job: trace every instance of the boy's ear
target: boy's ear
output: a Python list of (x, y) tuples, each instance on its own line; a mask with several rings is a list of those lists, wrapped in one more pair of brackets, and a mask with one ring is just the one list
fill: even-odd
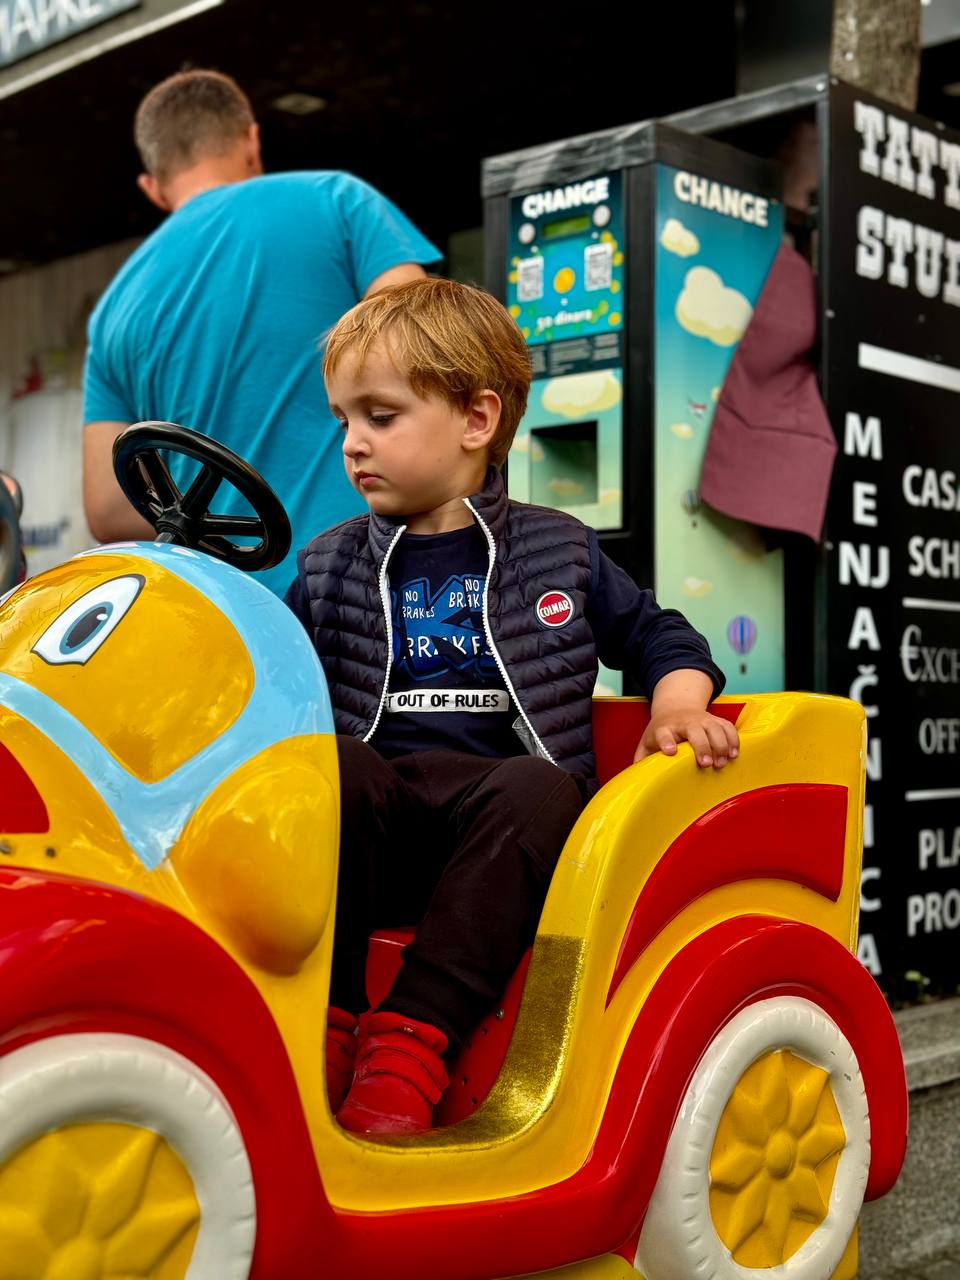
[(468, 409), (462, 442), (465, 449), (469, 451), (475, 451), (489, 447), (498, 428), (502, 410), (502, 403), (498, 394), (490, 389), (484, 389), (477, 394)]

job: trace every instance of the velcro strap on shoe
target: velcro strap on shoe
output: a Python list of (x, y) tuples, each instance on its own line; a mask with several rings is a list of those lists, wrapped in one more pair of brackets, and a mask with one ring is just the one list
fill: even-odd
[(413, 1085), (431, 1104), (436, 1104), (450, 1080), (439, 1057), (426, 1047), (401, 1032), (369, 1037), (362, 1046), (356, 1074), (358, 1080), (380, 1074), (393, 1074)]
[(448, 1044), (447, 1036), (435, 1026), (393, 1012), (376, 1009), (363, 1014), (359, 1018), (360, 1037), (379, 1036), (389, 1033), (401, 1033), (413, 1038), (432, 1052), (441, 1055), (446, 1051)]

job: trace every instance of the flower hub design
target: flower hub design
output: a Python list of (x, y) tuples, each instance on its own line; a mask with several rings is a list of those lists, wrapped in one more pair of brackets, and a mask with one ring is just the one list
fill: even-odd
[(740, 1078), (720, 1119), (710, 1162), (710, 1209), (716, 1231), (736, 1262), (744, 1267), (767, 1268), (783, 1264), (826, 1218), (834, 1179), (846, 1137), (826, 1071), (783, 1049), (761, 1057)]
[(106, 1280), (142, 1276), (157, 1280), (182, 1280), (186, 1273), (200, 1221), (200, 1210), (190, 1175), (180, 1159), (158, 1133), (130, 1125), (101, 1122), (70, 1124), (32, 1140), (0, 1166), (0, 1238), (3, 1242), (3, 1263), (13, 1264), (13, 1272), (30, 1280)]
[(767, 1169), (772, 1178), (782, 1178), (787, 1176), (793, 1167), (796, 1157), (796, 1145), (790, 1134), (783, 1130), (778, 1130), (770, 1139), (767, 1145), (764, 1157)]

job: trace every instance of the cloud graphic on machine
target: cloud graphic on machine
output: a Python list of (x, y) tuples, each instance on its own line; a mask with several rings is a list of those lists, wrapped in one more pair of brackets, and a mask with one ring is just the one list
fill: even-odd
[(575, 374), (553, 379), (544, 387), (542, 394), (542, 406), (548, 411), (570, 419), (576, 419), (591, 414), (597, 414), (618, 404), (622, 398), (622, 385), (610, 370)]
[(681, 257), (688, 257), (697, 254), (700, 249), (699, 238), (676, 218), (668, 218), (664, 226), (660, 238), (660, 243), (664, 249)]
[(746, 298), (736, 290), (725, 286), (720, 276), (709, 268), (697, 266), (687, 273), (683, 290), (676, 303), (675, 314), (680, 325), (695, 336), (704, 337), (718, 346), (730, 347), (741, 338), (753, 314), (753, 308)]

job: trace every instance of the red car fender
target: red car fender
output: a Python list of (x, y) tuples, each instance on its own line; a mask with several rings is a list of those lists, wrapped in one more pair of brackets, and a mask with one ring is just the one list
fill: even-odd
[(442, 1206), (401, 1214), (339, 1215), (350, 1236), (347, 1256), (365, 1256), (372, 1274), (388, 1273), (392, 1280), (418, 1280), (436, 1260), (445, 1259), (444, 1280), (482, 1280), (539, 1271), (620, 1248), (639, 1228), (660, 1169), (663, 1152), (690, 1078), (708, 1045), (728, 1021), (749, 1004), (780, 995), (800, 996), (818, 1005), (837, 1023), (857, 1055), (874, 1121), (868, 1199), (882, 1195), (894, 1183), (906, 1150), (907, 1092), (900, 1047), (892, 1017), (879, 989), (854, 956), (832, 937), (806, 924), (746, 915), (723, 923), (693, 940), (669, 964), (641, 1010), (624, 1049), (594, 1147), (582, 1168), (565, 1182), (512, 1198), (471, 1205)]
[(325, 1257), (332, 1263), (364, 1261), (369, 1273), (414, 1280), (441, 1265), (448, 1280), (481, 1280), (545, 1269), (617, 1248), (638, 1229), (658, 1174), (663, 1151), (691, 1074), (712, 1038), (742, 1007), (778, 994), (803, 996), (817, 1004), (840, 1026), (858, 1056), (872, 1114), (883, 1122), (874, 1126), (868, 1197), (880, 1195), (895, 1181), (905, 1150), (907, 1111), (902, 1061), (893, 1021), (878, 989), (853, 956), (831, 937), (805, 924), (748, 916), (725, 922), (692, 941), (667, 967), (638, 1016), (621, 1058), (594, 1147), (581, 1170), (562, 1183), (509, 1199), (385, 1214), (334, 1214), (323, 1195), (289, 1063), (268, 1010), (248, 978), (212, 940), (174, 912), (123, 892), (80, 881), (0, 868), (0, 980), (4, 994), (0, 1050), (67, 1030), (119, 1030), (161, 1041), (193, 1060), (217, 1082), (232, 1106), (248, 1147), (258, 1198), (258, 1240), (252, 1276), (260, 1280), (300, 1280), (304, 1263)]
[[(804, 923), (745, 915), (720, 924), (691, 942), (668, 965), (642, 1009), (623, 1056), (591, 1160), (605, 1155), (616, 1163), (617, 1130), (626, 1135), (621, 1148), (623, 1158), (630, 1158), (630, 1142), (641, 1140), (662, 1153), (687, 1086), (703, 1052), (725, 1024), (745, 1006), (776, 996), (799, 996), (819, 1006), (839, 1026), (858, 1058), (872, 1118), (871, 1163), (865, 1198), (881, 1197), (894, 1185), (905, 1157), (908, 1123), (908, 1099), (902, 1054), (893, 1018), (878, 986), (852, 953), (828, 934)], [(630, 1079), (644, 1085), (639, 1105), (630, 1099)], [(647, 1172), (651, 1192), (657, 1169)]]
[[(323, 1193), (292, 1069), (273, 1017), (250, 979), (217, 943), (175, 911), (124, 891), (71, 878), (3, 866), (0, 881), (0, 1055), (31, 1041), (69, 1032), (120, 1031), (165, 1044), (203, 1069), (221, 1089), (236, 1117), (252, 1166), (257, 1202), (257, 1240), (251, 1277), (261, 1280), (301, 1280), (304, 1257), (323, 1257), (337, 1233), (336, 1219)], [(318, 1015), (317, 1047), (322, 1054), (324, 1030)]]

